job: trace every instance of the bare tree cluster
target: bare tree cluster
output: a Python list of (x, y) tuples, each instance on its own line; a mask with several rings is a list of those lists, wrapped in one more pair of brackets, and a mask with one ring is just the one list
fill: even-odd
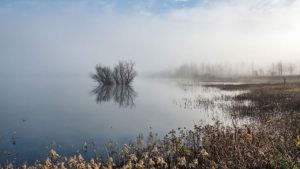
[(255, 76), (295, 76), (300, 75), (300, 65), (298, 66), (294, 63), (284, 63), (280, 61), (276, 63), (272, 63), (271, 66), (263, 68), (264, 67), (258, 68), (252, 68), (252, 75)]
[(96, 74), (92, 74), (92, 78), (98, 82), (102, 85), (115, 85), (113, 84), (120, 85), (128, 85), (133, 82), (134, 79), (137, 75), (137, 73), (134, 68), (134, 62), (130, 61), (131, 62), (125, 61), (119, 61), (118, 64), (116, 64), (112, 70), (110, 67), (98, 65), (96, 67)]
[(91, 77), (95, 80), (101, 84), (106, 85), (112, 85), (114, 83), (111, 69), (110, 68), (105, 66), (97, 65), (95, 69), (96, 69), (96, 74), (92, 74)]
[(122, 84), (130, 84), (133, 80), (136, 77), (137, 73), (134, 69), (134, 64), (133, 62), (119, 61), (119, 63), (118, 64), (114, 66), (113, 74), (113, 78), (115, 82), (117, 85)]

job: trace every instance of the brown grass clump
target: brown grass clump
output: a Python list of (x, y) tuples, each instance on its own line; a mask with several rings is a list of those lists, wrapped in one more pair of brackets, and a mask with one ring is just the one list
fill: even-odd
[[(293, 133), (289, 132), (291, 130), (277, 130), (277, 124), (286, 127), (290, 127), (288, 121), (277, 119), (267, 124), (259, 125), (249, 125), (241, 127), (225, 127), (220, 124), (201, 126), (196, 126), (191, 130), (184, 128), (170, 131), (163, 139), (155, 139), (154, 133), (150, 133), (146, 141), (141, 134), (136, 140), (120, 149), (116, 147), (110, 142), (107, 146), (109, 156), (107, 160), (99, 159), (92, 159), (86, 160), (80, 155), (72, 157), (63, 157), (53, 150), (50, 151), (47, 159), (42, 163), (37, 163), (31, 166), (22, 165), (22, 168), (83, 168), (101, 168), (105, 169), (114, 168), (140, 169), (147, 168), (297, 168), (300, 155), (300, 138)], [(295, 114), (288, 120), (300, 120), (300, 114)], [(14, 167), (8, 164), (7, 168)], [(299, 123), (296, 127), (300, 128)]]

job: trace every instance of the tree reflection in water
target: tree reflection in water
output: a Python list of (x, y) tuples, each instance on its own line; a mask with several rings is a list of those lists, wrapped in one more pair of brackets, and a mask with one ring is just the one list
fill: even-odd
[(96, 95), (96, 99), (97, 103), (99, 103), (108, 102), (112, 100), (121, 107), (132, 107), (135, 105), (134, 101), (137, 96), (137, 94), (133, 87), (129, 85), (100, 85), (93, 90), (92, 89), (92, 93)]

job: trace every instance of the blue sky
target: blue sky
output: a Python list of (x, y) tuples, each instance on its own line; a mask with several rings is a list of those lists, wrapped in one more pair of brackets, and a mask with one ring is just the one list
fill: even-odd
[(2, 0), (0, 3), (1, 7), (15, 9), (22, 11), (35, 11), (48, 10), (52, 9), (53, 10), (58, 10), (70, 5), (81, 5), (87, 7), (91, 11), (100, 11), (104, 9), (109, 8), (121, 13), (132, 13), (141, 11), (141, 10), (149, 12), (149, 13), (162, 14), (171, 10), (178, 9), (192, 8), (206, 2), (205, 0)]

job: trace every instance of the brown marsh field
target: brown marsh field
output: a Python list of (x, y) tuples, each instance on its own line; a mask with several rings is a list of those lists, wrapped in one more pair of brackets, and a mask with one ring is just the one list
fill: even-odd
[[(248, 91), (227, 99), (234, 99), (236, 104), (230, 105), (223, 108), (229, 109), (233, 118), (233, 126), (225, 126), (218, 122), (213, 125), (195, 125), (193, 129), (179, 128), (172, 130), (162, 138), (158, 138), (156, 133), (151, 132), (146, 136), (140, 135), (134, 140), (123, 146), (119, 146), (113, 142), (106, 143), (107, 157), (97, 156), (89, 159), (85, 159), (80, 155), (64, 157), (54, 150), (50, 151), (48, 157), (43, 161), (38, 161), (33, 165), (23, 165), (18, 167), (24, 168), (109, 168), (134, 168), (138, 169), (149, 168), (243, 168), (300, 168), (300, 84), (296, 83), (279, 84), (220, 84), (206, 85), (206, 87), (218, 88), (224, 90), (234, 91), (239, 90)], [(234, 125), (234, 121), (240, 117), (249, 117), (256, 122), (241, 126)], [(11, 163), (7, 163), (3, 168), (13, 168), (17, 167)], [(237, 104), (247, 100), (250, 104)], [(84, 144), (82, 149), (86, 149), (90, 145)]]

